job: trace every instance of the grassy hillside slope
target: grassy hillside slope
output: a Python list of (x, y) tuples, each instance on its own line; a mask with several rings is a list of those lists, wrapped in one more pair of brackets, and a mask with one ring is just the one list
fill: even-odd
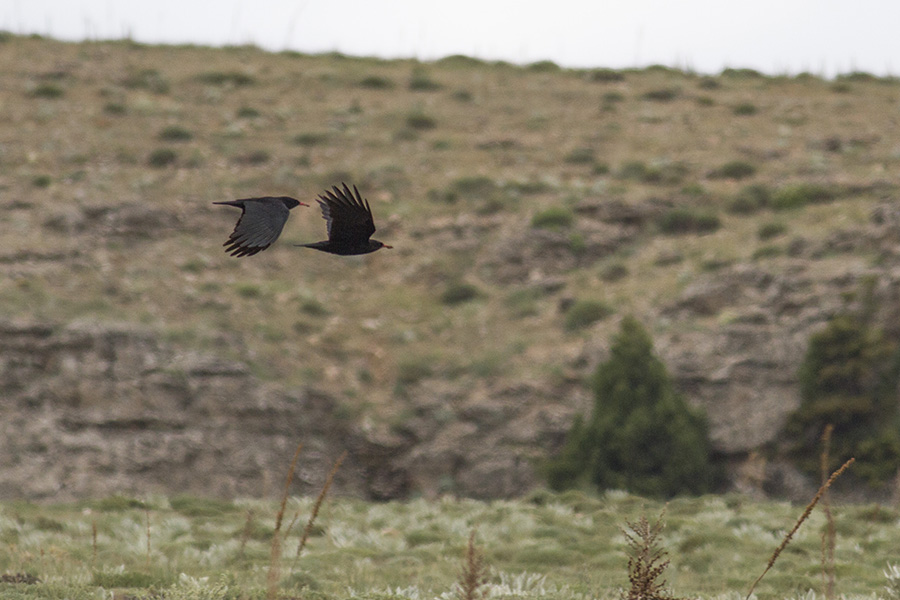
[[(261, 379), (324, 392), (337, 399), (337, 413), (395, 450), (430, 445), (403, 468), (427, 462), (428, 493), (458, 485), (446, 471), (446, 447), (469, 449), (508, 442), (501, 465), (553, 451), (567, 422), (590, 402), (583, 383), (601, 357), (620, 316), (632, 313), (649, 328), (689, 400), (708, 409), (717, 450), (742, 459), (773, 439), (798, 400), (794, 375), (809, 334), (852, 297), (866, 277), (879, 282), (878, 299), (892, 308), (900, 272), (895, 183), (900, 175), (899, 84), (857, 73), (830, 82), (813, 76), (767, 77), (742, 69), (707, 78), (657, 66), (638, 71), (562, 70), (547, 62), (523, 67), (452, 57), (433, 63), (263, 52), (254, 48), (151, 47), (127, 42), (69, 43), (2, 35), (0, 50), (0, 303), (6, 316), (27, 321), (139, 322), (180, 348), (246, 362)], [(241, 260), (222, 252), (238, 212), (211, 202), (257, 195), (292, 195), (309, 202), (322, 190), (343, 180), (357, 184), (374, 208), (379, 238), (395, 248), (349, 260), (291, 246), (324, 237), (324, 223), (316, 208), (297, 208), (273, 249)], [(457, 461), (471, 471), (487, 458), (467, 454)]]

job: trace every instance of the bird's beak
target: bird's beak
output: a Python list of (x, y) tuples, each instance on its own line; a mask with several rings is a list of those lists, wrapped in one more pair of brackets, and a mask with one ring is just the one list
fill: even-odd
[(383, 248), (389, 249), (393, 249), (393, 246), (387, 245), (383, 245)]
[(304, 206), (309, 207), (310, 205), (306, 203), (298, 201), (300, 206)]

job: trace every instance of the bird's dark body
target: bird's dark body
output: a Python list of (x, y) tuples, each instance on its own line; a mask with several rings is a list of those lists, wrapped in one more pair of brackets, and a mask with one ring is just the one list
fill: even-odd
[(333, 186), (332, 191), (327, 191), (316, 199), (320, 207), (327, 226), (328, 240), (298, 245), (333, 254), (346, 256), (367, 254), (389, 246), (377, 240), (370, 239), (376, 230), (370, 206), (361, 196), (355, 185), (352, 190), (343, 182), (343, 189)]
[(300, 205), (309, 206), (293, 198), (284, 196), (280, 197), (264, 197), (215, 202), (215, 204), (237, 207), (241, 209), (242, 213), (233, 231), (224, 244), (227, 252), (234, 256), (240, 257), (253, 255), (269, 247), (279, 236), (288, 218), (290, 210)]
[(336, 246), (329, 240), (299, 245), (298, 246), (314, 249), (333, 254), (345, 256), (359, 255), (371, 253), (384, 247), (383, 243), (376, 240), (370, 240), (364, 245), (356, 245), (352, 246), (344, 245)]

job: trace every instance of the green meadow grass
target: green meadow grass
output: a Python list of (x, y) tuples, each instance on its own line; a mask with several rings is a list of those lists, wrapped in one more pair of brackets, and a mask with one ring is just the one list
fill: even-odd
[[(645, 515), (653, 521), (665, 509), (661, 542), (671, 562), (664, 576), (675, 597), (741, 599), (803, 509), (783, 502), (759, 502), (735, 495), (671, 500), (667, 505), (616, 491), (599, 496), (538, 492), (522, 500), (486, 502), (451, 498), (377, 504), (350, 499), (326, 500), (302, 554), (296, 558), (299, 539), (314, 502), (312, 498), (289, 498), (285, 512), (277, 588), (279, 598), (452, 598), (461, 572), (464, 553), (471, 531), (490, 571), (483, 591), (488, 598), (617, 598), (628, 588), (625, 524)], [(0, 598), (264, 598), (278, 503), (259, 500), (229, 501), (155, 496), (141, 499), (118, 497), (66, 505), (42, 505), (14, 502), (0, 503), (0, 573), (35, 575), (40, 583), (0, 583)], [(838, 533), (835, 548), (836, 593), (848, 598), (885, 597), (890, 565), (900, 561), (900, 514), (896, 509), (872, 505), (832, 507)], [(754, 592), (756, 598), (815, 598), (822, 596), (821, 535), (826, 523), (823, 514), (815, 510)]]

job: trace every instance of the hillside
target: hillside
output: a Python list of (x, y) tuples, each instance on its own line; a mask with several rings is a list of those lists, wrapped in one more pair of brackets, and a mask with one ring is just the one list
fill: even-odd
[[(600, 360), (622, 314), (635, 314), (646, 326), (688, 400), (707, 409), (717, 450), (733, 465), (731, 486), (756, 493), (778, 478), (778, 492), (806, 494), (783, 467), (755, 452), (774, 443), (787, 414), (797, 406), (796, 371), (810, 333), (853, 300), (863, 281), (873, 281), (884, 323), (896, 323), (900, 278), (900, 219), (895, 182), (900, 174), (900, 83), (856, 73), (832, 82), (811, 76), (767, 77), (741, 69), (707, 78), (670, 69), (567, 71), (545, 62), (522, 68), (455, 57), (432, 63), (266, 53), (253, 48), (150, 47), (127, 42), (74, 44), (4, 35), (0, 47), (0, 292), (6, 335), (27, 341), (1, 351), (6, 394), (25, 425), (40, 445), (15, 441), (38, 471), (88, 442), (60, 434), (84, 407), (98, 407), (86, 426), (101, 455), (106, 431), (149, 430), (148, 449), (165, 436), (184, 437), (187, 458), (208, 448), (190, 432), (196, 421), (160, 419), (207, 397), (206, 414), (222, 418), (245, 388), (202, 390), (183, 355), (227, 363), (258, 386), (290, 398), (327, 397), (327, 418), (341, 425), (323, 433), (297, 408), (298, 430), (318, 446), (324, 464), (353, 442), (346, 489), (374, 498), (450, 492), (479, 496), (514, 496), (537, 484), (533, 461), (558, 448), (572, 417), (590, 405), (585, 380)], [(349, 260), (291, 246), (324, 237), (324, 223), (316, 208), (296, 208), (279, 242), (259, 256), (235, 260), (221, 249), (238, 212), (211, 202), (258, 195), (291, 195), (305, 201), (340, 181), (356, 183), (373, 206), (379, 238), (395, 248)], [(99, 470), (71, 462), (69, 495), (154, 488), (143, 479), (133, 453)], [(110, 336), (144, 356), (114, 373), (120, 355), (90, 354)], [(161, 372), (186, 383), (182, 400), (153, 402)], [(34, 491), (7, 460), (3, 479), (17, 479), (17, 495), (47, 497), (65, 490)], [(64, 341), (82, 330), (102, 330), (73, 352)], [(240, 425), (240, 412), (217, 421), (212, 436)], [(38, 331), (47, 359), (36, 364), (29, 331)], [(576, 307), (599, 302), (598, 321), (579, 317)], [(290, 429), (274, 447), (293, 447)]]

